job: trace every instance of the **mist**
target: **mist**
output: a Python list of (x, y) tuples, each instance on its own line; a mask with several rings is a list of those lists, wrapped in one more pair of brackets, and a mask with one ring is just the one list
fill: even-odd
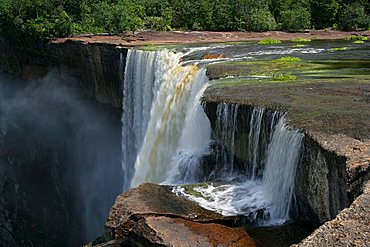
[(120, 110), (98, 103), (86, 96), (78, 81), (70, 76), (53, 71), (43, 78), (31, 81), (24, 81), (0, 73), (0, 223), (0, 246), (20, 245), (53, 246), (74, 246), (86, 243), (101, 235), (109, 209), (122, 188), (121, 145)]

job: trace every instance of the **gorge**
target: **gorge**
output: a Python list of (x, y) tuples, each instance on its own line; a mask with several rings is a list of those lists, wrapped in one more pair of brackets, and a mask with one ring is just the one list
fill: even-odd
[[(248, 71), (262, 61), (272, 61), (288, 54), (302, 59), (320, 57), (315, 65), (322, 63), (326, 66), (328, 53), (332, 48), (330, 43), (316, 42), (306, 48), (292, 48), (291, 44), (263, 47), (251, 43), (172, 47), (143, 47), (139, 49), (129, 49), (103, 44), (86, 44), (75, 42), (48, 45), (47, 63), (57, 68), (43, 79), (37, 79), (20, 89), (1, 89), (5, 96), (10, 92), (26, 92), (1, 102), (2, 132), (2, 168), (21, 172), (27, 160), (50, 166), (50, 178), (60, 184), (49, 186), (59, 192), (43, 192), (47, 199), (49, 194), (60, 194), (55, 209), (64, 212), (65, 225), (73, 225), (70, 236), (86, 237), (72, 240), (60, 239), (48, 240), (51, 245), (79, 244), (90, 241), (101, 234), (107, 213), (116, 195), (145, 182), (161, 184), (172, 193), (196, 202), (206, 209), (218, 212), (225, 216), (243, 216), (239, 223), (224, 223), (229, 226), (258, 226), (262, 229), (267, 226), (281, 224), (290, 220), (302, 220), (316, 227), (333, 218), (362, 192), (362, 185), (368, 180), (369, 150), (368, 124), (359, 127), (354, 123), (347, 129), (335, 125), (338, 112), (331, 102), (339, 98), (317, 99), (318, 108), (322, 107), (323, 102), (335, 110), (330, 114), (334, 133), (315, 127), (316, 120), (326, 120), (322, 116), (296, 121), (303, 108), (311, 115), (311, 109), (305, 105), (295, 108), (293, 100), (306, 98), (305, 94), (298, 96), (286, 93), (309, 91), (316, 83), (265, 83), (272, 75), (249, 75)], [(367, 96), (369, 91), (369, 83), (353, 71), (355, 76), (353, 88), (344, 87), (339, 79), (337, 92), (359, 98), (351, 98), (364, 120), (369, 116)], [(29, 75), (41, 70), (28, 68), (35, 66), (27, 57), (23, 60), (7, 51), (7, 64), (2, 63), (1, 69), (20, 75)], [(26, 95), (31, 95), (21, 107), (25, 127), (8, 127), (11, 118), (17, 108), (10, 103), (27, 99)], [(109, 241), (120, 238), (118, 227), (110, 231), (115, 210), (120, 211), (118, 198), (107, 221), (108, 230), (101, 241)], [(8, 145), (15, 135), (26, 146), (40, 147), (40, 151), (31, 149), (23, 160), (13, 153), (20, 148)], [(22, 187), (22, 182), (10, 180), (8, 170), (3, 171), (3, 192), (9, 193), (11, 186), (16, 192)], [(316, 77), (313, 71), (293, 72), (300, 78)], [(21, 192), (13, 201), (17, 204), (33, 192)], [(321, 83), (317, 88), (328, 95), (324, 82), (326, 78), (320, 73)], [(6, 247), (16, 237), (14, 230), (3, 242)], [(45, 233), (49, 222), (48, 209), (44, 207)], [(31, 109), (42, 109), (43, 104), (52, 110), (41, 111), (40, 117)], [(9, 220), (10, 229), (22, 231), (22, 225), (16, 226)], [(358, 57), (362, 50), (354, 50), (346, 56)], [(82, 222), (69, 223), (68, 219), (74, 216)], [(288, 244), (298, 243), (310, 232)], [(30, 232), (27, 241), (37, 243)], [(251, 81), (244, 86), (238, 81), (247, 79)], [(147, 188), (145, 184), (134, 191), (140, 195), (140, 188)], [(361, 60), (366, 61), (368, 55), (363, 52)], [(18, 129), (30, 129), (34, 131), (23, 133)], [(29, 144), (22, 137), (31, 135)], [(281, 98), (277, 86), (285, 92)], [(25, 212), (43, 212), (25, 208)], [(48, 82), (56, 80), (60, 87)], [(224, 86), (228, 79), (233, 86)], [(10, 213), (12, 206), (4, 204)], [(50, 234), (61, 235), (50, 229)], [(347, 116), (344, 110), (339, 117)], [(69, 54), (64, 53), (65, 48), (70, 50)], [(274, 90), (275, 97), (268, 96)], [(274, 66), (279, 62), (269, 62)], [(4, 213), (4, 218), (12, 219)], [(30, 118), (25, 112), (32, 113)], [(19, 169), (11, 165), (18, 164)]]

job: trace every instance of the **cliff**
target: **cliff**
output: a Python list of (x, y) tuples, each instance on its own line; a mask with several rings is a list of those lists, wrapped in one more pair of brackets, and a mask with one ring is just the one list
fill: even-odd
[(105, 43), (96, 43), (90, 44), (77, 41), (67, 40), (66, 42), (60, 43), (52, 43), (54, 42), (36, 44), (29, 48), (18, 48), (8, 45), (4, 41), (0, 42), (0, 70), (20, 77), (26, 79), (38, 78), (47, 74), (50, 69), (56, 69), (62, 78), (71, 75), (75, 76), (78, 80), (78, 85), (74, 85), (81, 88), (86, 96), (93, 98), (101, 103), (110, 105), (117, 108), (121, 108), (122, 100), (122, 85), (125, 61), (127, 49), (122, 49), (113, 44)]

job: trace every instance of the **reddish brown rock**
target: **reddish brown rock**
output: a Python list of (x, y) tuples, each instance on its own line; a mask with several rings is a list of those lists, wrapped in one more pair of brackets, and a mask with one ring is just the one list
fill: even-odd
[(246, 233), (244, 229), (234, 228), (225, 225), (231, 225), (238, 219), (234, 217), (225, 217), (217, 213), (204, 209), (194, 202), (179, 196), (171, 192), (172, 187), (146, 183), (118, 196), (114, 205), (111, 209), (106, 224), (106, 232), (105, 236), (92, 244), (92, 246), (199, 246), (255, 246), (254, 240)]
[(152, 230), (154, 234), (148, 236), (142, 235), (149, 231), (141, 229), (136, 234), (147, 239), (153, 237), (153, 242), (162, 244), (166, 246), (179, 246), (183, 247), (204, 246), (220, 246), (241, 247), (256, 246), (255, 241), (250, 237), (247, 234), (244, 229), (236, 229), (217, 224), (211, 223), (205, 224), (179, 218), (159, 217), (154, 217), (150, 216), (145, 219), (145, 228)]
[(206, 60), (212, 59), (216, 59), (225, 58), (225, 55), (221, 54), (207, 54), (203, 56), (202, 59), (208, 59)]

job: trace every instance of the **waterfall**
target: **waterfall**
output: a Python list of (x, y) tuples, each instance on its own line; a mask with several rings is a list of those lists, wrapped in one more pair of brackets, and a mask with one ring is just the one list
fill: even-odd
[(142, 145), (147, 128), (150, 116), (150, 112), (153, 100), (157, 97), (158, 90), (163, 81), (167, 79), (171, 72), (177, 65), (181, 56), (180, 54), (171, 53), (164, 50), (152, 52), (137, 50), (128, 50), (124, 75), (123, 92), (122, 138), (122, 166), (124, 173), (124, 190), (128, 190), (134, 171), (134, 166), (137, 154)]
[[(248, 128), (249, 132), (245, 133), (248, 145), (247, 149), (249, 166), (252, 167), (252, 174), (247, 170), (239, 176), (239, 181), (233, 183), (209, 184), (206, 186), (197, 186), (193, 189), (203, 195), (202, 197), (196, 196), (186, 193), (184, 189), (180, 186), (174, 188), (174, 192), (182, 195), (197, 202), (202, 206), (210, 210), (214, 210), (226, 215), (244, 215), (248, 218), (249, 222), (263, 225), (280, 224), (289, 219), (290, 208), (294, 191), (294, 180), (299, 159), (302, 138), (303, 134), (289, 127), (285, 122), (285, 118), (281, 113), (276, 111), (272, 112), (262, 108), (255, 108), (247, 112), (250, 116), (245, 118), (249, 120)], [(222, 133), (221, 138), (224, 142), (227, 138), (226, 144), (228, 148), (234, 148), (234, 143), (237, 129), (236, 118), (243, 113), (238, 111), (239, 107), (234, 104), (228, 105), (224, 103), (220, 103), (217, 108), (217, 120), (216, 124)], [(260, 148), (265, 148), (266, 158), (259, 157)], [(228, 155), (224, 160), (232, 168)], [(261, 171), (261, 176), (257, 176), (257, 166)], [(226, 182), (231, 180), (224, 177), (222, 180)], [(262, 137), (262, 130), (268, 132)], [(262, 140), (262, 138), (267, 138), (267, 140)]]
[[(208, 84), (208, 80), (205, 69), (193, 64), (181, 64), (183, 54), (170, 52), (166, 50), (152, 52), (136, 50), (129, 50), (125, 71), (123, 92), (122, 141), (123, 160), (122, 165), (125, 172), (125, 189), (147, 182), (174, 184), (200, 182), (204, 180), (199, 160), (210, 152), (211, 132), (210, 123), (199, 100)], [(223, 171), (213, 177), (221, 182), (217, 186), (213, 184), (193, 188), (205, 196), (202, 198), (187, 194), (181, 186), (175, 187), (174, 191), (197, 201), (203, 207), (221, 212), (226, 215), (243, 214), (252, 222), (263, 224), (281, 223), (288, 219), (294, 188), (294, 181), (303, 135), (286, 125), (284, 117), (281, 113), (260, 108), (249, 109), (246, 113), (238, 104), (219, 103), (216, 110), (216, 125), (217, 135), (223, 144), (216, 160), (222, 163), (221, 167), (214, 167)], [(244, 172), (235, 168), (235, 144), (245, 139), (247, 148), (245, 152), (247, 167)], [(238, 125), (241, 120), (249, 121), (243, 129)]]
[(261, 129), (263, 115), (264, 113), (264, 108), (256, 108), (258, 107), (254, 108), (251, 116), (250, 125), (249, 136), (248, 140), (249, 142), (248, 149), (249, 153), (248, 158), (249, 156), (249, 162), (252, 168), (251, 175), (252, 173), (252, 179), (256, 178), (258, 166), (258, 157), (259, 145)]
[[(219, 138), (223, 141), (224, 145), (221, 148), (221, 150), (218, 150), (217, 155), (222, 157), (218, 157), (217, 160), (222, 162), (222, 170), (226, 171), (227, 175), (232, 176), (234, 169), (235, 137), (237, 130), (237, 121), (239, 104), (231, 104), (221, 103), (217, 105), (216, 115), (217, 117), (216, 124), (216, 128), (219, 133), (218, 134)], [(228, 148), (229, 152), (225, 149)]]
[[(130, 50), (128, 54), (123, 89), (124, 94), (122, 124), (122, 134), (123, 168), (125, 172), (125, 188), (134, 187), (146, 181), (161, 183), (168, 181), (176, 182), (175, 179), (180, 170), (190, 170), (190, 166), (196, 170), (196, 161), (202, 154), (207, 152), (210, 136), (210, 124), (200, 104), (200, 98), (207, 85), (208, 79), (206, 75), (206, 71), (193, 64), (185, 66), (181, 65), (180, 60), (183, 54), (170, 52), (166, 50), (152, 52), (136, 50)], [(186, 181), (195, 175), (193, 173)]]
[(302, 139), (304, 135), (296, 130), (294, 130), (287, 126), (284, 118), (281, 118), (275, 128), (270, 145), (269, 145), (267, 153), (267, 158), (262, 180), (263, 184), (263, 192), (272, 206), (269, 213), (271, 220), (288, 219), (289, 215), (290, 207), (294, 190), (294, 180), (295, 178), (297, 165), (299, 161), (299, 157)]

